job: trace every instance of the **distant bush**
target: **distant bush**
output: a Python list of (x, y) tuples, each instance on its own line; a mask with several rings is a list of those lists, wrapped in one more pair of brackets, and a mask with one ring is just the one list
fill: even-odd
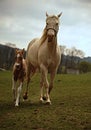
[(80, 62), (79, 67), (80, 72), (82, 73), (91, 72), (91, 63), (84, 61), (82, 62)]

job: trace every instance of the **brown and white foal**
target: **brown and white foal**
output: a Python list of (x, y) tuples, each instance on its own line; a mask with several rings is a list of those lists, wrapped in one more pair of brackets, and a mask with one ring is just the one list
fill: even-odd
[[(12, 83), (12, 89), (14, 98), (15, 106), (19, 106), (20, 98), (21, 91), (22, 89), (23, 83), (26, 73), (26, 62), (24, 58), (23, 57), (25, 50), (24, 49), (20, 50), (16, 49), (15, 52), (16, 53), (15, 56), (16, 54), (15, 61), (13, 68), (13, 72)], [(19, 85), (17, 89), (16, 85), (17, 81), (19, 81)]]

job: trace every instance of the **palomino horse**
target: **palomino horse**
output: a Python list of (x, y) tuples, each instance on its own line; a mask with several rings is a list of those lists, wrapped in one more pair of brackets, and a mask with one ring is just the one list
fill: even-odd
[[(16, 53), (15, 62), (13, 68), (13, 72), (12, 83), (13, 97), (14, 95), (15, 106), (19, 106), (20, 97), (21, 91), (23, 84), (24, 79), (26, 72), (26, 62), (24, 58), (23, 57), (25, 51), (23, 50), (25, 49), (20, 50), (16, 49)], [(19, 86), (17, 89), (16, 84), (18, 80), (19, 82)]]
[[(46, 102), (50, 104), (51, 104), (50, 96), (49, 96), (51, 91), (53, 87), (53, 83), (55, 75), (57, 71), (57, 69), (61, 59), (61, 55), (60, 48), (57, 43), (57, 35), (59, 28), (59, 17), (60, 17), (62, 13), (56, 16), (54, 15), (49, 16), (46, 12), (46, 27), (44, 29), (43, 34), (40, 39), (34, 38), (29, 44), (27, 50), (26, 58), (27, 64), (27, 90), (25, 91), (28, 91), (28, 85), (31, 78), (38, 68), (40, 69), (41, 75), (41, 79), (40, 84), (41, 88), (40, 95), (40, 101), (43, 102), (44, 100), (43, 89), (45, 86), (46, 98)], [(47, 78), (47, 77), (48, 72), (50, 72), (50, 85)]]

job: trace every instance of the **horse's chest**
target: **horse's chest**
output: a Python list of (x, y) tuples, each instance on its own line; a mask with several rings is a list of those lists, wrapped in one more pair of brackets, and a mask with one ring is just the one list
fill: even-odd
[(23, 69), (19, 70), (15, 70), (14, 73), (14, 80), (17, 81), (18, 79), (23, 81), (24, 79), (25, 74), (25, 70)]
[(55, 64), (55, 61), (53, 57), (49, 57), (47, 60), (48, 65), (52, 65)]

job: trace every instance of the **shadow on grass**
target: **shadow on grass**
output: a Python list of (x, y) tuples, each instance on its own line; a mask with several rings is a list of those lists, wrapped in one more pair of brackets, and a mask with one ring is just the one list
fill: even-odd
[(0, 115), (2, 115), (9, 112), (16, 112), (18, 110), (22, 110), (27, 109), (25, 110), (33, 109), (37, 109), (41, 108), (48, 107), (48, 108), (52, 106), (45, 103), (41, 103), (38, 101), (34, 102), (36, 101), (32, 102), (34, 101), (28, 101), (30, 100), (27, 101), (22, 101), (18, 107), (15, 106), (13, 101), (7, 101), (9, 102), (5, 101), (0, 101)]

